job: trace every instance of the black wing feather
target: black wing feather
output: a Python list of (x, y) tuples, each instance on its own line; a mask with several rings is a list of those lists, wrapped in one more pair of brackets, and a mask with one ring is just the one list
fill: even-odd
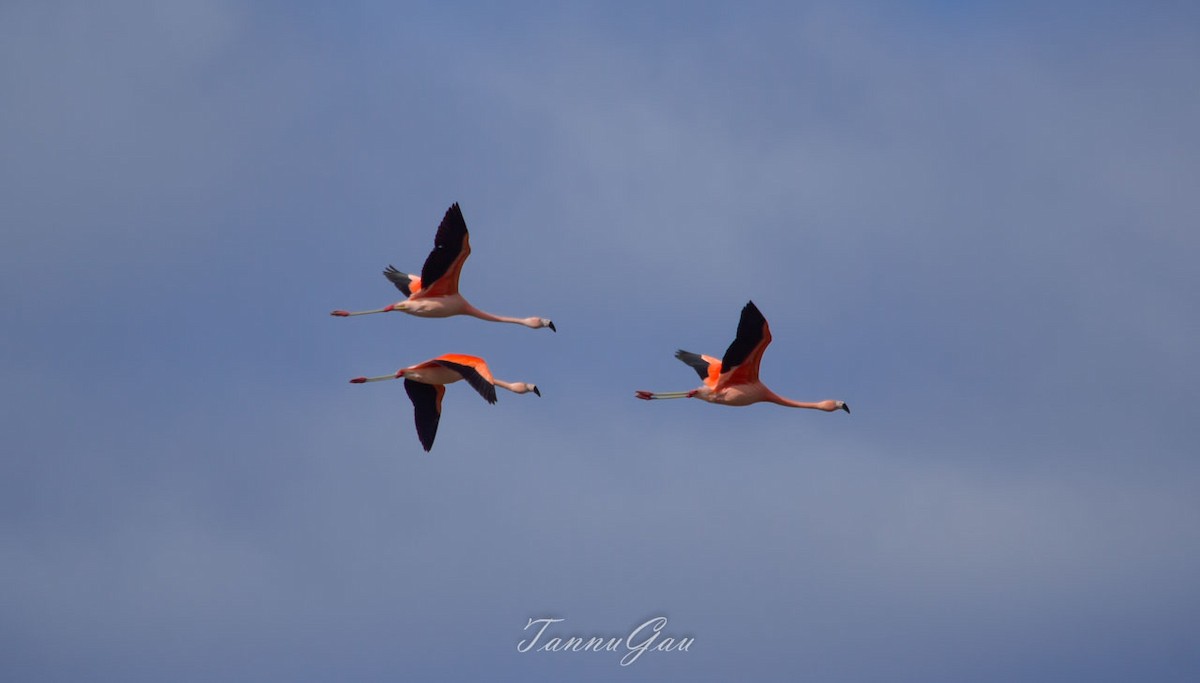
[(435, 245), (424, 264), (420, 275), (423, 289), (431, 287), (436, 280), (444, 275), (459, 255), (464, 236), (467, 235), (467, 227), (458, 204), (454, 203), (447, 211), (439, 227), (435, 237)]
[(685, 351), (681, 349), (676, 352), (675, 357), (696, 370), (702, 380), (708, 379), (708, 372), (709, 364), (698, 354)]
[(443, 360), (435, 359), (433, 362), (443, 367), (456, 371), (490, 404), (496, 403), (497, 399), (496, 390), (493, 384), (485, 379), (476, 369), (470, 366)]
[(417, 433), (420, 441), (426, 452), (430, 451), (434, 442), (440, 420), (440, 412), (438, 406), (438, 390), (435, 386), (404, 378), (404, 386), (414, 406), (414, 419)]
[(742, 310), (736, 337), (727, 349), (722, 359), (721, 373), (729, 372), (744, 362), (757, 345), (763, 340), (763, 327), (766, 322), (765, 318), (751, 300), (746, 304)]
[(386, 278), (395, 285), (395, 287), (407, 297), (411, 296), (412, 292), (410, 286), (411, 280), (411, 276), (398, 270), (390, 264), (383, 272)]

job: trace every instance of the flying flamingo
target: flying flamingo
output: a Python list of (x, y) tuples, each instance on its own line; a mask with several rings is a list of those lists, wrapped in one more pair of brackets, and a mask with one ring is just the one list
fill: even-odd
[(446, 354), (402, 369), (393, 374), (371, 377), (359, 377), (351, 379), (350, 383), (362, 383), (403, 378), (406, 391), (414, 406), (415, 424), (419, 439), (426, 452), (431, 450), (436, 435), (441, 414), (441, 407), (446, 385), (465, 379), (490, 405), (497, 401), (495, 386), (520, 394), (532, 392), (541, 397), (541, 393), (536, 385), (522, 382), (510, 383), (493, 377), (485, 361), (478, 357), (460, 354)]
[(404, 273), (389, 265), (382, 273), (408, 298), (380, 309), (351, 312), (343, 310), (332, 311), (330, 315), (342, 317), (398, 311), (421, 317), (440, 318), (458, 315), (467, 315), (489, 321), (520, 324), (535, 329), (547, 327), (556, 332), (556, 327), (551, 320), (537, 317), (519, 318), (494, 315), (477, 309), (459, 294), (459, 278), (462, 267), (471, 252), (467, 227), (458, 204), (454, 203), (447, 211), (436, 233), (434, 247), (425, 261), (419, 276)]
[(678, 350), (674, 356), (695, 369), (703, 381), (702, 387), (689, 391), (657, 393), (637, 390), (636, 397), (644, 400), (686, 398), (697, 398), (720, 405), (743, 406), (759, 402), (770, 402), (789, 407), (814, 409), (830, 412), (840, 409), (850, 413), (849, 405), (839, 400), (826, 400), (813, 403), (796, 401), (779, 396), (759, 381), (759, 367), (763, 353), (772, 339), (766, 319), (751, 300), (742, 310), (735, 340), (729, 346), (722, 359)]

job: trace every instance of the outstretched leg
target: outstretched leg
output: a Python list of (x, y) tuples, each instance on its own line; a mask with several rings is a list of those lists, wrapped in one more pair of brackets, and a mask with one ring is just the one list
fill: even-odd
[(635, 392), (635, 397), (644, 400), (667, 399), (692, 398), (697, 394), (696, 390), (686, 391), (656, 393), (647, 391), (640, 390)]

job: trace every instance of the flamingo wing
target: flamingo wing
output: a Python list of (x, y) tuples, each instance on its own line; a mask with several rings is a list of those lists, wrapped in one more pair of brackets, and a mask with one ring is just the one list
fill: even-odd
[(421, 291), (422, 287), (420, 277), (413, 275), (404, 273), (398, 270), (394, 266), (390, 265), (383, 271), (384, 276), (406, 297), (410, 297), (413, 293)]
[(450, 354), (431, 361), (430, 362), (454, 371), (458, 374), (490, 404), (496, 403), (497, 399), (495, 386), (492, 382), (491, 375), (486, 366), (473, 357)]
[(772, 339), (767, 321), (751, 300), (742, 309), (736, 336), (726, 351), (721, 362), (722, 382), (727, 385), (757, 382), (762, 355)]
[(445, 390), (444, 385), (434, 385), (426, 384), (405, 378), (404, 387), (414, 407), (414, 420), (419, 439), (425, 451), (430, 451), (434, 442), (440, 420), (441, 406)]
[(691, 367), (695, 370), (703, 381), (707, 384), (715, 383), (720, 374), (722, 365), (721, 361), (712, 357), (693, 353), (681, 349), (676, 352), (675, 357)]
[(470, 252), (469, 237), (465, 222), (458, 204), (454, 203), (447, 211), (436, 233), (434, 249), (430, 253), (422, 268), (420, 279), (423, 288), (419, 292), (422, 297), (437, 297), (457, 294), (461, 269)]

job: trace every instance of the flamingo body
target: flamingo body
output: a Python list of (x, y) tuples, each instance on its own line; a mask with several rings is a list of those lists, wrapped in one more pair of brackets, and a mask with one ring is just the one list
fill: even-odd
[(434, 247), (426, 259), (419, 276), (405, 273), (390, 265), (383, 271), (384, 276), (407, 298), (380, 309), (357, 311), (334, 310), (331, 315), (341, 317), (397, 311), (424, 318), (442, 318), (460, 315), (466, 315), (489, 321), (519, 324), (535, 329), (547, 327), (556, 332), (555, 324), (549, 319), (535, 317), (519, 318), (495, 315), (475, 308), (459, 292), (459, 280), (464, 263), (471, 253), (469, 234), (459, 205), (455, 202), (447, 211), (436, 233)]
[(690, 391), (656, 393), (647, 391), (636, 391), (636, 397), (644, 400), (686, 398), (696, 398), (711, 403), (730, 406), (745, 406), (762, 402), (769, 402), (789, 407), (814, 409), (830, 412), (840, 409), (850, 413), (849, 405), (839, 400), (828, 400), (816, 402), (802, 402), (785, 398), (776, 394), (759, 380), (759, 369), (764, 351), (772, 339), (768, 322), (751, 300), (742, 309), (736, 336), (721, 359), (682, 350), (678, 350), (674, 356), (694, 369), (702, 380), (701, 386)]
[(532, 392), (540, 397), (541, 393), (537, 385), (521, 382), (512, 383), (494, 378), (483, 358), (462, 354), (445, 354), (436, 358), (403, 368), (392, 374), (373, 377), (359, 377), (351, 379), (350, 383), (362, 383), (395, 379), (404, 379), (405, 390), (414, 406), (414, 418), (417, 434), (425, 451), (431, 451), (440, 422), (442, 401), (446, 385), (464, 380), (490, 404), (496, 403), (496, 386), (520, 394)]

